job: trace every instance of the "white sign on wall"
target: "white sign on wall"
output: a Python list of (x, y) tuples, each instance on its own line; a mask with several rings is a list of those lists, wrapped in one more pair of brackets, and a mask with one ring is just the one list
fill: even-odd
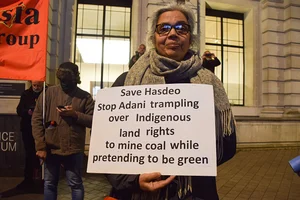
[(215, 123), (213, 89), (211, 85), (191, 84), (165, 84), (163, 85), (153, 85), (118, 87), (103, 89), (98, 92), (95, 105), (87, 171), (89, 173), (106, 173), (129, 174), (138, 174), (150, 172), (159, 172), (163, 175), (183, 175), (216, 176), (216, 150)]

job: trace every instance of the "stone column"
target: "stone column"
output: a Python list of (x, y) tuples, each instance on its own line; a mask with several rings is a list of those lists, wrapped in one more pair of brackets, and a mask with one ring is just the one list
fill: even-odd
[(60, 27), (61, 3), (58, 1), (50, 0), (49, 10), (48, 33), (47, 52), (47, 56), (46, 77), (46, 82), (51, 85), (55, 84), (55, 70), (58, 64), (58, 53), (59, 37)]
[(284, 101), (285, 97), (284, 90), (285, 88), (284, 77), (286, 62), (284, 50), (285, 46), (284, 39), (284, 7), (283, 0), (261, 0), (261, 10), (262, 44), (262, 88), (262, 108), (261, 117), (282, 117), (284, 112)]
[(74, 60), (75, 41), (76, 37), (76, 26), (77, 6), (77, 0), (69, 0), (65, 1), (61, 1), (62, 6), (61, 10), (62, 10), (60, 22), (62, 25), (60, 29), (60, 40), (59, 51), (60, 49), (59, 56), (59, 65), (63, 62), (69, 61), (73, 62)]
[(76, 9), (77, 0), (60, 1), (50, 0), (49, 11), (48, 35), (47, 54), (47, 59), (46, 74), (47, 72), (46, 81), (47, 83), (53, 85), (57, 83), (56, 77), (55, 75), (57, 67), (63, 62), (68, 61), (73, 61), (74, 48), (75, 36), (76, 31), (75, 28), (76, 19), (76, 15), (77, 7)]
[(284, 89), (285, 87), (284, 96), (284, 117), (300, 117), (300, 0), (284, 0), (284, 26), (283, 30), (285, 35), (284, 40), (285, 45), (284, 49), (284, 53), (286, 62), (284, 76)]
[(262, 117), (300, 117), (300, 36), (300, 2), (296, 0), (261, 0), (262, 18), (262, 57), (263, 67), (262, 71), (263, 75), (263, 108), (261, 114)]
[(147, 19), (148, 15), (146, 7), (148, 2), (147, 0), (133, 0), (132, 3), (132, 8), (131, 12), (132, 16), (131, 31), (131, 56), (133, 56), (139, 45), (143, 43), (143, 44), (147, 45), (146, 36), (148, 28), (147, 23)]

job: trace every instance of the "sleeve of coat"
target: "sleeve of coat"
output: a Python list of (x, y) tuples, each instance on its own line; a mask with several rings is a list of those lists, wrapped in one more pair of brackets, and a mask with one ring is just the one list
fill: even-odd
[(45, 133), (45, 131), (43, 123), (43, 95), (44, 94), (40, 95), (37, 101), (36, 106), (33, 113), (32, 118), (32, 132), (35, 142), (35, 146), (37, 151), (42, 151), (46, 150)]
[(90, 94), (89, 96), (88, 94), (85, 104), (85, 109), (83, 113), (81, 112), (77, 112), (77, 117), (78, 115), (77, 122), (77, 123), (89, 128), (91, 128), (92, 124), (93, 113), (94, 109), (94, 101)]
[(130, 60), (129, 65), (129, 69), (133, 66), (136, 61), (137, 60), (134, 61), (135, 58), (136, 60), (136, 56), (133, 56)]
[(214, 65), (215, 67), (220, 65), (221, 64), (220, 60), (216, 57), (215, 58), (213, 61), (214, 61)]
[(139, 179), (139, 175), (131, 175), (113, 174), (107, 174), (105, 175), (112, 186), (115, 189), (119, 191), (122, 190), (129, 190), (133, 191), (139, 189), (139, 185), (138, 181)]
[(115, 80), (115, 81), (112, 86), (113, 87), (124, 86), (124, 84), (126, 77), (128, 73), (128, 71), (123, 73)]

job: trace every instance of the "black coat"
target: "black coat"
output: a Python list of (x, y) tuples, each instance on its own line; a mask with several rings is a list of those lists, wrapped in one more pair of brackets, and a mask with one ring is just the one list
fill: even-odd
[[(107, 174), (106, 177), (113, 187), (111, 194), (111, 196), (115, 197), (120, 200), (127, 200), (131, 199), (132, 192), (136, 190), (140, 190), (138, 181), (139, 177), (138, 175), (125, 175), (111, 174)], [(193, 192), (192, 196), (197, 197), (204, 200), (217, 200), (219, 199), (217, 191), (216, 182), (216, 177), (202, 176), (193, 176), (192, 179)], [(235, 131), (229, 136), (223, 137), (223, 155), (222, 159), (218, 163), (218, 166), (225, 162), (232, 158), (235, 154), (236, 150), (236, 135)], [(125, 72), (119, 76), (112, 86), (112, 87), (123, 86), (128, 72)], [(169, 195), (176, 197), (177, 191), (177, 187), (173, 181), (169, 186)], [(188, 79), (184, 79), (175, 83), (188, 83), (191, 81)], [(166, 79), (166, 83), (170, 84), (173, 83)]]
[(21, 117), (21, 121), (20, 126), (22, 132), (30, 132), (32, 131), (31, 122), (31, 118), (32, 116), (28, 114), (28, 110), (30, 109), (33, 111), (35, 107), (36, 103), (37, 100), (41, 92), (37, 93), (32, 90), (32, 87), (30, 87), (30, 88), (24, 91), (21, 96), (20, 101), (17, 107), (17, 115)]
[(219, 66), (221, 64), (220, 60), (216, 57), (215, 56), (214, 60), (211, 60), (203, 59), (203, 63), (202, 66), (207, 69), (211, 71), (213, 74), (215, 71), (215, 67)]

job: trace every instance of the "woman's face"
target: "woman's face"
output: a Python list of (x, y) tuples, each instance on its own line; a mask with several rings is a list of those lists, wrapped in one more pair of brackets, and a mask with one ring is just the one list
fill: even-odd
[[(190, 47), (190, 31), (186, 34), (178, 34), (179, 31), (176, 32), (174, 27), (173, 26), (168, 34), (158, 34), (156, 30), (155, 35), (155, 47), (158, 53), (159, 54), (166, 57), (173, 59), (177, 61), (182, 61), (183, 59)], [(188, 24), (188, 22), (184, 14), (179, 11), (167, 11), (160, 15), (158, 19), (157, 24), (167, 24), (172, 26), (180, 24)]]

